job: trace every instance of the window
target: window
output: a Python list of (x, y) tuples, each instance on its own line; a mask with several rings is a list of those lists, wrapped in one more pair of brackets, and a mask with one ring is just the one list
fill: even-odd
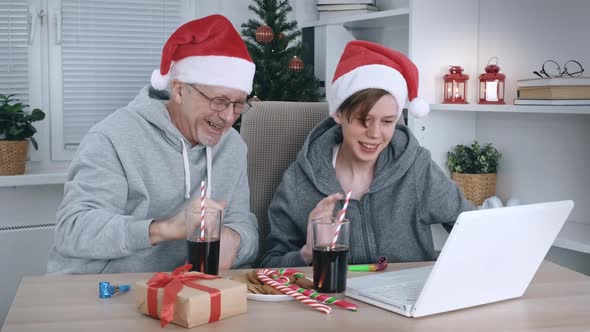
[(180, 24), (193, 18), (195, 8), (192, 0), (0, 0), (0, 94), (18, 94), (22, 102), (44, 110), (49, 115), (46, 120), (36, 125), (39, 131), (36, 136), (41, 145), (39, 153), (30, 148), (30, 160), (48, 163), (53, 161), (70, 160), (83, 137), (91, 127), (118, 109), (128, 104), (142, 88), (149, 83), (152, 70), (158, 68), (163, 45), (169, 36)]
[[(15, 94), (21, 103), (32, 106), (27, 110), (41, 106), (41, 74), (40, 68), (41, 57), (40, 48), (41, 42), (35, 35), (34, 27), (37, 27), (38, 16), (34, 14), (35, 10), (29, 0), (0, 0), (0, 94)], [(40, 161), (43, 156), (32, 148), (29, 151), (29, 161)], [(35, 123), (34, 126), (40, 131), (37, 135), (41, 136), (44, 124)], [(48, 156), (50, 147), (48, 142), (44, 145)]]
[(51, 92), (52, 130), (52, 157), (58, 160), (70, 159), (81, 140), (91, 127), (116, 110), (126, 105), (132, 100), (142, 87), (149, 83), (152, 70), (159, 67), (162, 47), (169, 36), (181, 23), (182, 1), (146, 0), (108, 1), (96, 0), (61, 0), (61, 8), (50, 8), (49, 13), (55, 12), (55, 25), (51, 26), (56, 32), (49, 35), (55, 38), (50, 44), (51, 74), (53, 84), (58, 85)]
[(19, 99), (24, 103), (28, 103), (29, 89), (28, 65), (29, 39), (29, 12), (28, 5), (26, 0), (0, 0), (0, 94), (17, 94)]

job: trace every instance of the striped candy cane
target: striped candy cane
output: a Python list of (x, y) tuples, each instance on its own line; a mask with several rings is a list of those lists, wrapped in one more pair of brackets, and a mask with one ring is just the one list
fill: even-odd
[(205, 181), (201, 181), (200, 192), (200, 219), (201, 217), (200, 224), (200, 240), (203, 241), (205, 240)]
[(282, 292), (313, 308), (326, 314), (330, 313), (332, 309), (328, 306), (321, 303), (285, 286), (269, 277), (270, 274), (276, 273), (272, 270), (268, 269), (262, 269), (257, 272), (258, 277), (261, 281)]
[(318, 300), (324, 303), (329, 304), (333, 304), (338, 306), (344, 309), (352, 311), (358, 311), (358, 306), (352, 303), (322, 294), (316, 292), (312, 290), (308, 290), (289, 283), (290, 284), (284, 284), (291, 289), (297, 292), (307, 296), (313, 299)]
[(348, 310), (354, 311), (358, 311), (358, 306), (354, 304), (341, 299), (337, 299), (324, 294), (321, 294), (313, 290), (308, 290), (291, 283), (286, 276), (292, 275), (298, 278), (305, 278), (304, 274), (297, 270), (286, 268), (280, 268), (276, 274), (274, 270), (272, 274), (271, 273), (272, 278), (293, 290), (294, 290), (313, 299), (318, 300), (326, 304), (333, 304), (341, 307)]
[(346, 195), (345, 201), (343, 207), (339, 213), (339, 215), (337, 228), (332, 241), (331, 246), (333, 249), (336, 245), (336, 241), (337, 242), (341, 227), (343, 221), (345, 217), (346, 212), (351, 196), (352, 192), (348, 191)]

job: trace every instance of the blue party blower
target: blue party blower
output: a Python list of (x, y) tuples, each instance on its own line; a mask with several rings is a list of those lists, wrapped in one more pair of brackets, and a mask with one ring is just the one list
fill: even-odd
[(130, 290), (130, 285), (112, 285), (108, 282), (102, 281), (100, 282), (99, 283), (99, 297), (102, 298), (111, 298), (114, 294), (118, 293), (122, 293), (126, 292)]

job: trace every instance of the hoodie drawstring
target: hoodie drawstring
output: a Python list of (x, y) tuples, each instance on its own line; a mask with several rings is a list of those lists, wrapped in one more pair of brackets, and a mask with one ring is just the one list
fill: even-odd
[(190, 181), (190, 171), (188, 158), (186, 146), (183, 139), (180, 139), (180, 140), (182, 144), (182, 154), (184, 166), (185, 184), (185, 198), (188, 199), (190, 198), (190, 188), (191, 190)]
[[(184, 169), (185, 181), (185, 198), (190, 199), (191, 183), (190, 167), (189, 163), (187, 149), (183, 139), (180, 139), (182, 146), (182, 153)], [(211, 189), (211, 179), (212, 157), (211, 148), (207, 146), (206, 149), (206, 170), (207, 174), (206, 191), (206, 197), (210, 197)]]

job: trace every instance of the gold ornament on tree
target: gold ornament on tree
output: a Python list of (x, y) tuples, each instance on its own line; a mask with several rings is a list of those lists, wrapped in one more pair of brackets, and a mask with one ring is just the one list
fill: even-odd
[(274, 33), (272, 29), (272, 28), (267, 25), (262, 25), (257, 28), (255, 32), (255, 36), (256, 40), (260, 43), (270, 43), (274, 38)]
[(284, 34), (281, 32), (280, 31), (277, 35), (277, 41), (279, 49), (282, 50), (286, 49), (288, 45), (288, 41)]
[(295, 56), (290, 60), (290, 61), (288, 65), (288, 69), (295, 72), (301, 72), (304, 68), (304, 64), (302, 60), (299, 57)]

